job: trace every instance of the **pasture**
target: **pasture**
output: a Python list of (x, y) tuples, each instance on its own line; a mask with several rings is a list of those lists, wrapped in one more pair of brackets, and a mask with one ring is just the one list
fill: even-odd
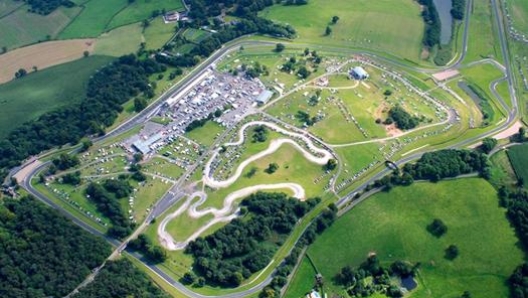
[[(0, 101), (0, 138), (6, 136), (10, 131), (23, 123), (36, 118), (46, 112), (54, 110), (60, 107), (81, 101), (84, 97), (87, 84), (90, 76), (98, 69), (112, 61), (112, 58), (103, 56), (93, 56), (56, 66), (29, 74), (25, 77), (0, 85), (0, 93), (2, 97)], [(75, 72), (75, 76), (71, 75)]]
[[(27, 5), (22, 5), (10, 13), (0, 17), (0, 33), (1, 31), (0, 47), (6, 47), (8, 50), (35, 43), (55, 38), (75, 17), (81, 10), (79, 7), (67, 8), (61, 7), (48, 15), (45, 16), (37, 14), (29, 13)], [(11, 2), (10, 0), (0, 2), (1, 6), (3, 2), (7, 4)], [(0, 13), (2, 13), (2, 8), (0, 8)]]
[[(379, 193), (368, 199), (341, 217), (308, 248), (308, 252), (325, 279), (326, 292), (339, 294), (343, 291), (331, 281), (337, 272), (346, 265), (357, 266), (366, 259), (369, 253), (376, 253), (382, 264), (386, 266), (397, 260), (403, 260), (421, 264), (417, 277), (418, 287), (412, 292), (411, 297), (458, 297), (465, 291), (469, 291), (475, 297), (508, 297), (508, 290), (506, 280), (517, 265), (523, 262), (524, 255), (517, 244), (518, 240), (512, 228), (505, 217), (505, 209), (498, 207), (498, 201), (495, 189), (487, 181), (477, 178), (469, 178), (435, 183), (416, 183), (412, 186), (395, 188), (389, 193)], [(441, 219), (448, 227), (447, 233), (438, 239), (426, 231), (426, 226), (436, 218)], [(461, 253), (453, 262), (444, 258), (444, 249), (451, 244), (457, 245)], [(307, 283), (294, 277), (295, 282)]]
[(34, 67), (36, 67), (40, 70), (56, 65), (68, 62), (82, 58), (84, 51), (93, 52), (95, 40), (91, 39), (75, 39), (77, 40), (54, 41), (40, 43), (14, 50), (0, 56), (0, 84), (13, 80), (15, 72), (22, 68), (26, 69), (29, 73)]
[(524, 182), (528, 181), (528, 144), (523, 144), (525, 145), (513, 146), (507, 150), (507, 154), (511, 164), (518, 179), (523, 179)]
[(156, 50), (162, 48), (172, 37), (175, 33), (176, 28), (174, 24), (165, 24), (162, 17), (158, 17), (151, 21), (149, 26), (143, 30), (143, 35), (145, 39), (146, 45), (146, 50)]
[[(420, 63), (420, 55), (424, 24), (420, 16), (420, 6), (414, 1), (408, 0), (402, 1), (380, 0), (376, 1), (354, 0), (350, 1), (346, 0), (329, 1), (321, 0), (311, 0), (307, 5), (297, 6), (289, 6), (275, 5), (264, 10), (260, 15), (271, 20), (292, 25), (296, 30), (298, 34), (297, 42), (304, 43), (345, 48), (355, 47), (369, 49), (387, 55), (392, 55)], [(335, 15), (340, 18), (336, 25), (331, 25), (332, 33), (328, 36), (324, 35), (325, 29)]]
[(97, 37), (106, 30), (113, 17), (127, 6), (129, 0), (115, 0), (111, 1), (103, 0), (90, 0), (82, 5), (82, 12), (60, 33), (59, 38), (63, 39), (80, 38)]
[(124, 9), (123, 9), (116, 14), (107, 25), (107, 29), (117, 28), (121, 26), (138, 22), (151, 18), (154, 11), (162, 12), (163, 10), (167, 11), (179, 10), (183, 9), (183, 5), (181, 0), (137, 0), (127, 5)]
[(95, 48), (95, 53), (101, 55), (106, 55), (118, 57), (124, 55), (136, 52), (139, 48), (140, 43), (143, 41), (142, 34), (142, 28), (140, 24), (136, 23), (117, 28), (103, 34), (97, 38), (97, 42)]

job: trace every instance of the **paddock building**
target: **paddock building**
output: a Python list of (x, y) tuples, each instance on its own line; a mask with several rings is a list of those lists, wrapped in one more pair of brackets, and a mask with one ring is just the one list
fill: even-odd
[(360, 66), (359, 66), (352, 68), (349, 73), (349, 75), (353, 78), (357, 80), (363, 80), (369, 78), (369, 74)]

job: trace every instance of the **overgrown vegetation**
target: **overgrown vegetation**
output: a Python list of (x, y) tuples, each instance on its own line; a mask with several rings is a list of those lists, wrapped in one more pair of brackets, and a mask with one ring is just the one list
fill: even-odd
[(63, 297), (75, 288), (93, 269), (101, 264), (110, 253), (110, 247), (103, 240), (85, 232), (54, 210), (47, 207), (30, 197), (24, 197), (20, 199), (4, 199), (0, 205), (0, 237), (2, 245), (0, 247), (0, 296), (5, 298), (34, 297)]
[(245, 217), (234, 220), (211, 235), (204, 237), (200, 237), (190, 243), (185, 249), (185, 253), (192, 255), (194, 259), (193, 268), (196, 274), (204, 278), (207, 283), (227, 287), (234, 287), (239, 285), (252, 274), (262, 269), (268, 264), (279, 247), (294, 227), (297, 221), (301, 218), (320, 201), (316, 199), (309, 199), (304, 202), (288, 197), (281, 193), (267, 193), (259, 192), (251, 195), (242, 201), (241, 206), (247, 210)]
[(423, 41), (424, 46), (431, 48), (440, 43), (440, 37), (441, 27), (439, 15), (433, 2), (433, 0), (417, 0), (423, 7), (422, 13), (422, 17), (425, 23), (425, 29)]
[(466, 5), (466, 0), (452, 0), (452, 6), (451, 13), (452, 17), (456, 20), (461, 20), (464, 18)]

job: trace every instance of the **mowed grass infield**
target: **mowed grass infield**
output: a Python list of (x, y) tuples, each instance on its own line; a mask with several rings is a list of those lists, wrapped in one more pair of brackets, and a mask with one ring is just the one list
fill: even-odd
[(36, 118), (44, 113), (75, 102), (80, 102), (84, 97), (87, 84), (89, 77), (98, 69), (110, 62), (113, 58), (102, 56), (92, 56), (33, 73), (29, 73), (26, 77), (0, 85), (0, 138), (4, 137), (13, 129), (25, 122)]
[(512, 16), (514, 24), (514, 28), (520, 31), (524, 34), (528, 33), (528, 2), (524, 0), (511, 0), (506, 2), (510, 9), (509, 10)]
[(528, 143), (523, 145), (515, 146), (511, 147), (507, 150), (507, 154), (511, 164), (518, 179), (522, 179), (526, 183), (528, 180)]
[[(398, 187), (387, 193), (379, 193), (370, 198), (338, 219), (335, 224), (322, 234), (307, 251), (317, 267), (325, 278), (326, 293), (341, 293), (342, 289), (332, 284), (331, 280), (340, 269), (346, 265), (357, 266), (366, 259), (369, 253), (374, 252), (385, 266), (399, 259), (421, 264), (417, 278), (418, 288), (412, 292), (411, 297), (459, 297), (465, 291), (469, 291), (473, 297), (509, 297), (506, 281), (516, 266), (523, 262), (524, 255), (517, 245), (518, 240), (515, 235), (505, 216), (505, 209), (499, 207), (496, 191), (487, 181), (477, 178), (470, 178), (436, 183), (416, 183), (409, 187)], [(441, 219), (448, 227), (447, 233), (440, 238), (435, 238), (425, 228), (436, 218)], [(450, 262), (444, 258), (444, 249), (451, 244), (457, 245), (461, 254), (454, 260)], [(299, 280), (296, 276), (286, 297), (298, 297), (311, 289), (296, 290), (296, 283), (308, 284), (305, 280)]]
[[(266, 18), (283, 23), (291, 24), (297, 31), (299, 37), (295, 40), (301, 43), (306, 43), (342, 47), (359, 47), (366, 48), (418, 62), (420, 58), (421, 45), (424, 28), (424, 24), (420, 16), (420, 7), (415, 1), (409, 0), (394, 1), (388, 0), (367, 1), (363, 0), (338, 0), (334, 1), (318, 0), (310, 0), (307, 5), (297, 6), (289, 6), (275, 5), (264, 10), (260, 15)], [(324, 36), (325, 29), (335, 14), (340, 18), (336, 25), (331, 26), (333, 33), (329, 36)]]

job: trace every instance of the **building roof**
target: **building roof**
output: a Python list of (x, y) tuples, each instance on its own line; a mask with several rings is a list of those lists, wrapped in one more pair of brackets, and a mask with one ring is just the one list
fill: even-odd
[(356, 67), (354, 67), (352, 71), (353, 71), (353, 73), (360, 77), (367, 77), (368, 75), (368, 74), (362, 67), (358, 66)]
[(273, 96), (273, 92), (272, 92), (268, 90), (265, 90), (259, 94), (256, 100), (258, 102), (263, 104), (267, 103), (272, 96)]
[(140, 140), (133, 143), (132, 145), (139, 151), (143, 154), (147, 154), (151, 151), (150, 146), (162, 138), (162, 134), (163, 133), (159, 132), (149, 137), (147, 140), (143, 141)]

